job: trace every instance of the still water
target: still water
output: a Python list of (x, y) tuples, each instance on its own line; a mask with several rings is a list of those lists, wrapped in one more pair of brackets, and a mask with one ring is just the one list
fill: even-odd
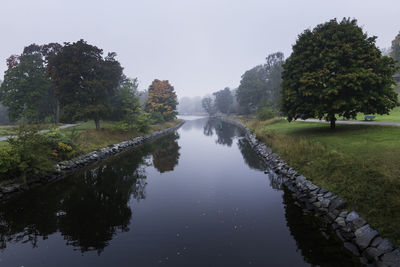
[(324, 226), (322, 222), (310, 215), (306, 215), (280, 183), (280, 178), (272, 173), (264, 175), (264, 170), (268, 169), (251, 149), (238, 128), (214, 119), (203, 118), (188, 121), (176, 132), (75, 174), (61, 181), (38, 188), (16, 199), (0, 208), (0, 266), (28, 267), (33, 266), (136, 266), (140, 267), (155, 266), (357, 266), (359, 260), (351, 256)]

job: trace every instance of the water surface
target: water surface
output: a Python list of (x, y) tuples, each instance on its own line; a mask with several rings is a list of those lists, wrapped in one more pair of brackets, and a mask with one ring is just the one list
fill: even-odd
[(0, 266), (161, 266), (357, 266), (358, 262), (326, 228), (323, 222), (310, 215), (304, 215), (302, 209), (281, 184), (280, 177), (272, 173), (264, 174), (264, 170), (268, 169), (252, 150), (238, 128), (217, 120), (205, 118), (187, 121), (176, 133), (170, 134), (150, 143), (79, 172), (61, 181), (38, 188), (0, 207)]

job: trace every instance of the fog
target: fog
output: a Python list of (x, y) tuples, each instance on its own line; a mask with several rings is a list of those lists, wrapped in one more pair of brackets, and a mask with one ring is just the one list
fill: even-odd
[(400, 5), (399, 0), (375, 1), (371, 0), (333, 1), (308, 0), (304, 1), (276, 1), (254, 0), (249, 1), (219, 0), (184, 1), (172, 0), (122, 1), (123, 0), (108, 1), (90, 0), (86, 1), (36, 0), (2, 0), (0, 4), (0, 30), (2, 38), (0, 53), (0, 79), (6, 69), (5, 59), (12, 54), (20, 54), (24, 47), (32, 43), (43, 44), (51, 42), (72, 42), (83, 39), (107, 52), (115, 50), (127, 76), (139, 78), (139, 90), (146, 89), (154, 78), (169, 80), (174, 87), (179, 97), (192, 96), (203, 96), (227, 87), (237, 88), (241, 75), (247, 70), (264, 62), (266, 55), (281, 50), (287, 57), (299, 33), (333, 18), (349, 17), (358, 19), (358, 23), (371, 35), (378, 36), (377, 45), (382, 48), (387, 48), (400, 29), (400, 21), (397, 16)]

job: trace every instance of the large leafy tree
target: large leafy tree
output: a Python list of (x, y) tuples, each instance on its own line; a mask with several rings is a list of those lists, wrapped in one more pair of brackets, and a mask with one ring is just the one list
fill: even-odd
[(391, 50), (390, 55), (396, 60), (399, 65), (400, 63), (400, 33), (399, 33), (392, 42)]
[(218, 91), (213, 94), (215, 97), (215, 105), (217, 109), (221, 112), (225, 114), (228, 114), (230, 111), (231, 106), (233, 102), (233, 97), (231, 92), (229, 88), (227, 86), (225, 89)]
[(243, 74), (236, 95), (242, 113), (249, 113), (254, 112), (265, 106), (270, 106), (274, 108), (279, 108), (280, 97), (281, 81), (282, 65), (284, 61), (284, 55), (280, 51), (267, 56), (265, 64), (256, 66)]
[(100, 120), (106, 117), (110, 111), (110, 102), (121, 82), (122, 76), (122, 68), (119, 62), (115, 59), (116, 53), (110, 53), (103, 59), (103, 50), (89, 44), (83, 40), (73, 43), (65, 43), (60, 52), (49, 58), (48, 68), (51, 79), (55, 86), (55, 93), (61, 104), (65, 118), (70, 120), (85, 119), (93, 119), (96, 125), (96, 129), (100, 129)]
[(290, 121), (298, 118), (313, 117), (330, 121), (331, 129), (335, 127), (336, 117), (355, 118), (358, 112), (369, 114), (386, 114), (397, 105), (397, 96), (392, 87), (394, 83), (393, 76), (395, 69), (395, 63), (393, 59), (381, 55), (381, 51), (375, 45), (376, 37), (368, 37), (358, 25), (356, 20), (344, 19), (340, 22), (335, 19), (319, 25), (312, 30), (306, 30), (301, 34), (293, 47), (293, 52), (283, 65), (284, 69), (282, 87), (282, 104), (281, 109)]
[[(390, 51), (390, 55), (396, 62), (397, 66), (400, 66), (400, 33), (399, 33), (392, 42), (392, 45)], [(397, 71), (397, 73), (395, 76), (396, 81), (399, 82), (400, 82), (400, 71)]]
[(138, 82), (137, 79), (124, 78), (115, 95), (112, 100), (112, 112), (110, 118), (117, 121), (122, 121), (130, 125), (128, 127), (132, 127), (141, 111), (141, 104), (137, 95)]
[(177, 96), (174, 90), (174, 87), (170, 84), (168, 80), (160, 81), (162, 80), (155, 79), (150, 86), (148, 90), (148, 99), (146, 105), (146, 110), (150, 113), (158, 113), (162, 115), (165, 121), (171, 120), (175, 118), (177, 114), (176, 108), (178, 103), (177, 100)]
[(8, 108), (8, 116), (11, 121), (15, 121), (22, 118), (30, 122), (40, 122), (51, 113), (51, 106), (49, 94), (51, 88), (51, 84), (49, 80), (45, 75), (46, 71), (45, 70), (44, 62), (41, 56), (37, 54), (24, 54), (18, 57), (12, 56), (7, 60), (9, 68), (5, 73), (4, 80), (0, 88), (0, 97), (2, 104)]
[(214, 102), (212, 98), (210, 97), (206, 97), (202, 99), (202, 106), (205, 111), (209, 116), (213, 116), (216, 112)]
[[(51, 83), (51, 79), (48, 74), (48, 61), (50, 57), (55, 55), (62, 50), (62, 45), (55, 43), (51, 43), (43, 45), (32, 44), (24, 48), (22, 56), (27, 55), (35, 55), (39, 56), (42, 60), (45, 68), (46, 73), (45, 76)], [(59, 122), (59, 102), (55, 95), (54, 86), (52, 82), (47, 95), (47, 103), (54, 117), (54, 121), (57, 125)]]

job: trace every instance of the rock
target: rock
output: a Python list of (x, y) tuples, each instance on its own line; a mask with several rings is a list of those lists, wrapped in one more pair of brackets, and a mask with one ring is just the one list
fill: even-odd
[(374, 264), (375, 267), (390, 267), (384, 263), (380, 261), (376, 261)]
[(318, 201), (317, 200), (317, 198), (315, 196), (310, 198), (307, 200), (311, 203)]
[(319, 193), (324, 194), (328, 192), (329, 191), (323, 188), (322, 187), (319, 191)]
[(339, 227), (344, 228), (346, 227), (346, 223), (344, 218), (339, 216), (340, 217), (337, 217), (335, 221), (339, 226)]
[(330, 223), (334, 222), (337, 216), (338, 215), (332, 212), (328, 212), (327, 216), (326, 214), (328, 220)]
[(338, 209), (342, 209), (346, 207), (346, 202), (344, 200), (339, 197), (336, 198), (332, 200), (330, 205), (329, 208), (331, 210)]
[(393, 266), (399, 267), (400, 265), (400, 249), (397, 249), (389, 253), (387, 253), (382, 256), (381, 261), (385, 264), (389, 266)]
[(355, 242), (359, 247), (362, 251), (363, 250), (368, 247), (371, 242), (378, 234), (378, 233), (367, 224), (360, 228), (355, 231)]
[(350, 222), (360, 217), (359, 216), (355, 211), (353, 211), (349, 213), (346, 218), (346, 221)]
[(373, 247), (369, 247), (363, 252), (363, 256), (367, 258), (368, 260), (373, 261), (377, 259), (378, 259), (379, 256), (383, 254), (383, 252)]
[(353, 244), (349, 242), (344, 242), (344, 247), (354, 254), (354, 255), (359, 256), (360, 254), (357, 247)]
[(322, 206), (321, 202), (318, 201), (311, 204), (318, 208), (320, 208)]
[(354, 231), (360, 228), (366, 224), (366, 222), (363, 218), (359, 217), (350, 222), (351, 229)]
[(331, 201), (328, 199), (323, 199), (321, 202), (323, 208), (328, 208)]
[(7, 194), (12, 193), (18, 191), (19, 191), (20, 186), (17, 184), (11, 184), (7, 186), (6, 186), (1, 189), (2, 191), (2, 193)]
[(387, 238), (383, 239), (381, 243), (377, 246), (377, 249), (383, 251), (381, 252), (386, 253), (392, 251), (394, 248), (393, 244), (387, 239), (385, 239)]
[(378, 236), (372, 241), (371, 246), (373, 247), (377, 247), (383, 240), (380, 236)]

